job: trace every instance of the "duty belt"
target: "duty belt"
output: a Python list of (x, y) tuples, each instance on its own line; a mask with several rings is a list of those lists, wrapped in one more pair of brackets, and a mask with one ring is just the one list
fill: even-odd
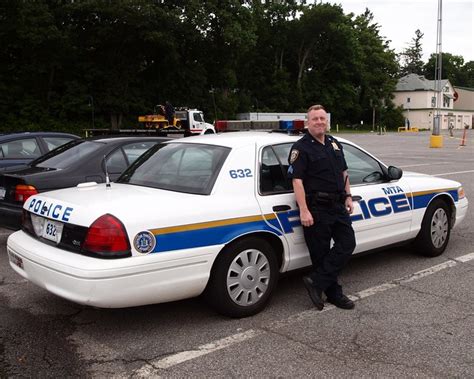
[(310, 201), (311, 203), (324, 204), (330, 204), (338, 202), (344, 202), (346, 197), (345, 193), (342, 192), (338, 193), (323, 192), (317, 191), (318, 192), (313, 192), (309, 194)]

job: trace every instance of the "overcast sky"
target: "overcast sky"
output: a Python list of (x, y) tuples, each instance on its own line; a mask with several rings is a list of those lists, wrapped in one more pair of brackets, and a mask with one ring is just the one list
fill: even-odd
[[(414, 36), (417, 29), (424, 33), (422, 40), (423, 54), (423, 59), (426, 63), (431, 53), (436, 53), (437, 12), (438, 6), (438, 0), (400, 0), (396, 1), (386, 0), (334, 0), (329, 2), (341, 4), (346, 14), (351, 12), (357, 15), (363, 13), (367, 7), (374, 15), (374, 21), (380, 25), (380, 34), (391, 41), (390, 46), (398, 53), (408, 46)], [(462, 56), (466, 62), (474, 59), (474, 0), (444, 0), (442, 7), (442, 51)]]

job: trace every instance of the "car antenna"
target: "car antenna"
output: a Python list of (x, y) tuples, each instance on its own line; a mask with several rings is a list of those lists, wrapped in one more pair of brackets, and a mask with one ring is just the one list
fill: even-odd
[(104, 154), (104, 162), (105, 172), (106, 188), (111, 188), (110, 180), (107, 168), (106, 157)]

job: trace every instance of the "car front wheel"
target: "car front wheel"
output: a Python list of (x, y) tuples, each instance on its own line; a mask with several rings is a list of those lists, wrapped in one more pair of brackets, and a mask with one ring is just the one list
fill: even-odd
[(221, 252), (216, 261), (206, 291), (206, 297), (211, 306), (220, 313), (232, 317), (245, 317), (253, 315), (264, 309), (276, 284), (278, 276), (278, 265), (276, 257), (271, 245), (265, 240), (254, 237), (250, 237), (238, 241), (228, 246)]
[(444, 201), (437, 199), (430, 204), (426, 212), (422, 222), (421, 229), (415, 241), (415, 246), (419, 254), (432, 257), (441, 255), (445, 250), (450, 238), (451, 224), (450, 211), (448, 206)]

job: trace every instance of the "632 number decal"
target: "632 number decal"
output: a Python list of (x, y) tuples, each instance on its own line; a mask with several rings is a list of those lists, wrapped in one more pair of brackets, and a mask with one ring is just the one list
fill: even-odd
[(245, 169), (230, 170), (229, 173), (231, 177), (231, 178), (235, 179), (240, 178), (253, 177), (252, 173), (250, 169), (247, 168)]

